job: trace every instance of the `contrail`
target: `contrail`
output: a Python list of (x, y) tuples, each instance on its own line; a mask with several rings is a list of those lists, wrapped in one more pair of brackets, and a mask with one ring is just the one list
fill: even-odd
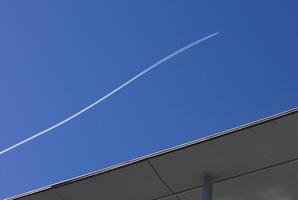
[(161, 64), (192, 47), (201, 43), (219, 34), (221, 32), (216, 32), (212, 34), (195, 41), (172, 53), (167, 56), (164, 58), (153, 64), (141, 72), (122, 84), (110, 92), (93, 103), (67, 118), (53, 125), (48, 128), (37, 133), (28, 138), (21, 141), (1, 151), (0, 150), (0, 155), (1, 155), (22, 145), (40, 136), (45, 134), (54, 129), (59, 127), (78, 116), (95, 106), (111, 96), (130, 84)]

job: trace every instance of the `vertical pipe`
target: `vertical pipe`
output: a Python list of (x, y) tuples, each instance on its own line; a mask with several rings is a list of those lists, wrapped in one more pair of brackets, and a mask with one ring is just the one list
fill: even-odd
[(212, 183), (211, 176), (209, 175), (205, 175), (203, 184), (202, 199), (203, 200), (212, 200), (212, 192), (213, 188), (212, 187)]

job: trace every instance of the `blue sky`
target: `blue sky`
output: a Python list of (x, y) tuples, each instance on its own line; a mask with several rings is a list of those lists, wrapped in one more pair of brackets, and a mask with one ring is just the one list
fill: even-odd
[(166, 55), (191, 42), (212, 33), (220, 31), (220, 35), (170, 60), (98, 106), (63, 126), (0, 157), (0, 199), (53, 183), (199, 138), (298, 106), (298, 69), (297, 65), (298, 51), (298, 3), (294, 1), (235, 1), (203, 0), (175, 1), (171, 0), (159, 1), (139, 1), (55, 0), (47, 1), (29, 0), (25, 1), (5, 0), (0, 3), (0, 139), (1, 150), (65, 118), (83, 108)]

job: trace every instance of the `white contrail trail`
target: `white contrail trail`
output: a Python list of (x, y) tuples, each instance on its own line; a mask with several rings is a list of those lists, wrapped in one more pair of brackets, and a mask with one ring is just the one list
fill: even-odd
[(58, 123), (57, 123), (50, 127), (35, 134), (30, 137), (19, 142), (1, 151), (0, 150), (0, 155), (1, 155), (7, 152), (16, 148), (21, 145), (30, 141), (42, 135), (47, 133), (52, 130), (64, 124), (85, 112), (98, 104), (111, 96), (131, 83), (147, 73), (161, 64), (192, 47), (209, 39), (219, 34), (221, 32), (216, 32), (212, 34), (195, 41), (172, 53), (147, 68), (127, 81), (116, 88), (90, 105), (86, 107), (74, 114)]

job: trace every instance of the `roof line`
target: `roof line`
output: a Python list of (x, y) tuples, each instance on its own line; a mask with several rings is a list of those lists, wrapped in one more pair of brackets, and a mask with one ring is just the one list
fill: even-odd
[(134, 164), (143, 161), (166, 154), (172, 152), (185, 148), (201, 143), (209, 141), (225, 136), (229, 135), (238, 131), (260, 125), (266, 122), (272, 121), (298, 112), (298, 107), (295, 107), (288, 110), (259, 119), (233, 128), (218, 132), (202, 138), (185, 143), (156, 152), (130, 160), (105, 168), (88, 173), (68, 179), (46, 186), (30, 191), (14, 196), (4, 199), (5, 200), (12, 200), (38, 193), (65, 185), (88, 178), (110, 171), (114, 170)]

